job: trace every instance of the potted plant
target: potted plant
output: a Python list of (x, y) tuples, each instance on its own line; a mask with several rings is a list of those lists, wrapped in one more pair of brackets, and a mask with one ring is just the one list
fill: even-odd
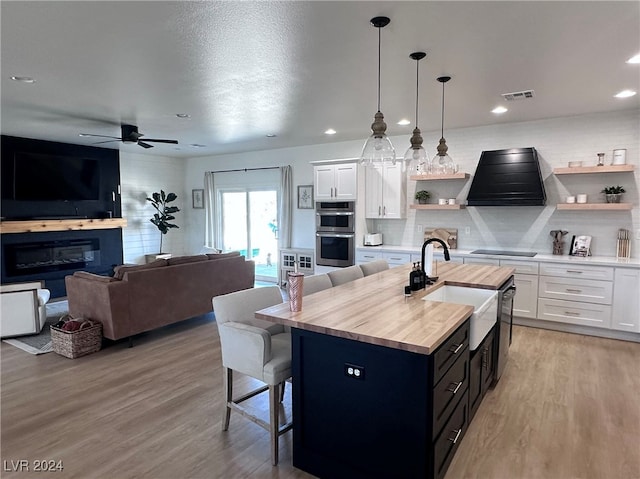
[(602, 191), (605, 195), (607, 203), (619, 203), (622, 195), (625, 191), (624, 187), (617, 185), (619, 186), (611, 186), (605, 187)]
[(158, 229), (161, 233), (160, 240), (160, 254), (162, 254), (162, 241), (163, 235), (167, 233), (171, 228), (180, 228), (176, 225), (169, 222), (175, 219), (174, 213), (180, 211), (177, 206), (168, 206), (168, 203), (175, 201), (178, 196), (174, 193), (170, 193), (166, 194), (162, 189), (160, 193), (154, 192), (151, 197), (146, 198), (157, 211), (150, 220)]
[(427, 204), (427, 200), (430, 198), (430, 194), (428, 191), (424, 190), (420, 190), (415, 193), (415, 199), (419, 201), (417, 202), (420, 204)]

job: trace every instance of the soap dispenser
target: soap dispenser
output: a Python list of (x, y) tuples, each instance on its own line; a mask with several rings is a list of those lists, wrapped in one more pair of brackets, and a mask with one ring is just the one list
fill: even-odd
[(419, 268), (417, 267), (416, 263), (413, 263), (413, 267), (409, 277), (409, 284), (411, 288), (412, 291), (416, 291), (420, 289), (421, 277), (421, 272)]

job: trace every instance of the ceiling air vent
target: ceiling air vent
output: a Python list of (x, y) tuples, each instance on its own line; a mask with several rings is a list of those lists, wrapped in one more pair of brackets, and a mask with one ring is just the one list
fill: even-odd
[(502, 94), (501, 96), (507, 101), (513, 101), (520, 100), (529, 99), (534, 97), (534, 91), (532, 90), (524, 90), (526, 91), (515, 92)]

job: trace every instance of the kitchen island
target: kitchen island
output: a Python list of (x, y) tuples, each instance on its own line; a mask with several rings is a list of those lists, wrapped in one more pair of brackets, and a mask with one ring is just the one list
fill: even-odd
[(302, 311), (291, 313), (287, 302), (256, 312), (256, 317), (292, 327), (293, 391), (293, 465), (319, 477), (380, 478), (398, 477), (442, 478), (469, 423), (468, 385), (469, 381), (469, 319), (473, 311), (472, 306), (421, 300), (426, 294), (444, 284), (490, 289), (497, 289), (513, 275), (513, 269), (484, 265), (466, 265), (439, 263), (437, 268), (440, 279), (436, 284), (405, 299), (404, 287), (408, 282), (410, 265), (392, 269), (304, 297)]

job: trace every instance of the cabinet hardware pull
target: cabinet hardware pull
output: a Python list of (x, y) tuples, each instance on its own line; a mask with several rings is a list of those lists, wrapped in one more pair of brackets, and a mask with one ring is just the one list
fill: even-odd
[(381, 206), (379, 206), (378, 209), (378, 216), (381, 216)]
[(464, 343), (462, 343), (458, 345), (452, 345), (452, 348), (456, 347), (455, 348), (455, 350), (450, 349), (449, 352), (452, 352), (453, 354), (457, 354), (462, 348), (464, 345)]
[(386, 216), (386, 206), (383, 206), (383, 215)]
[(567, 273), (571, 273), (582, 274), (583, 272), (584, 271), (574, 270), (566, 270)]
[(448, 440), (452, 442), (454, 444), (456, 444), (457, 440), (458, 440), (462, 430), (462, 428), (455, 430), (451, 431), (456, 433), (456, 434), (454, 438), (448, 438)]
[[(450, 392), (455, 395), (463, 384), (463, 381), (459, 381), (456, 386), (456, 383), (451, 383), (449, 389), (448, 387), (447, 391)], [(451, 387), (455, 385), (455, 389)]]
[(567, 292), (578, 293), (582, 293), (582, 290), (577, 289), (573, 289), (567, 288), (566, 289)]
[(580, 313), (568, 311), (565, 311), (565, 314), (571, 316), (580, 316)]

